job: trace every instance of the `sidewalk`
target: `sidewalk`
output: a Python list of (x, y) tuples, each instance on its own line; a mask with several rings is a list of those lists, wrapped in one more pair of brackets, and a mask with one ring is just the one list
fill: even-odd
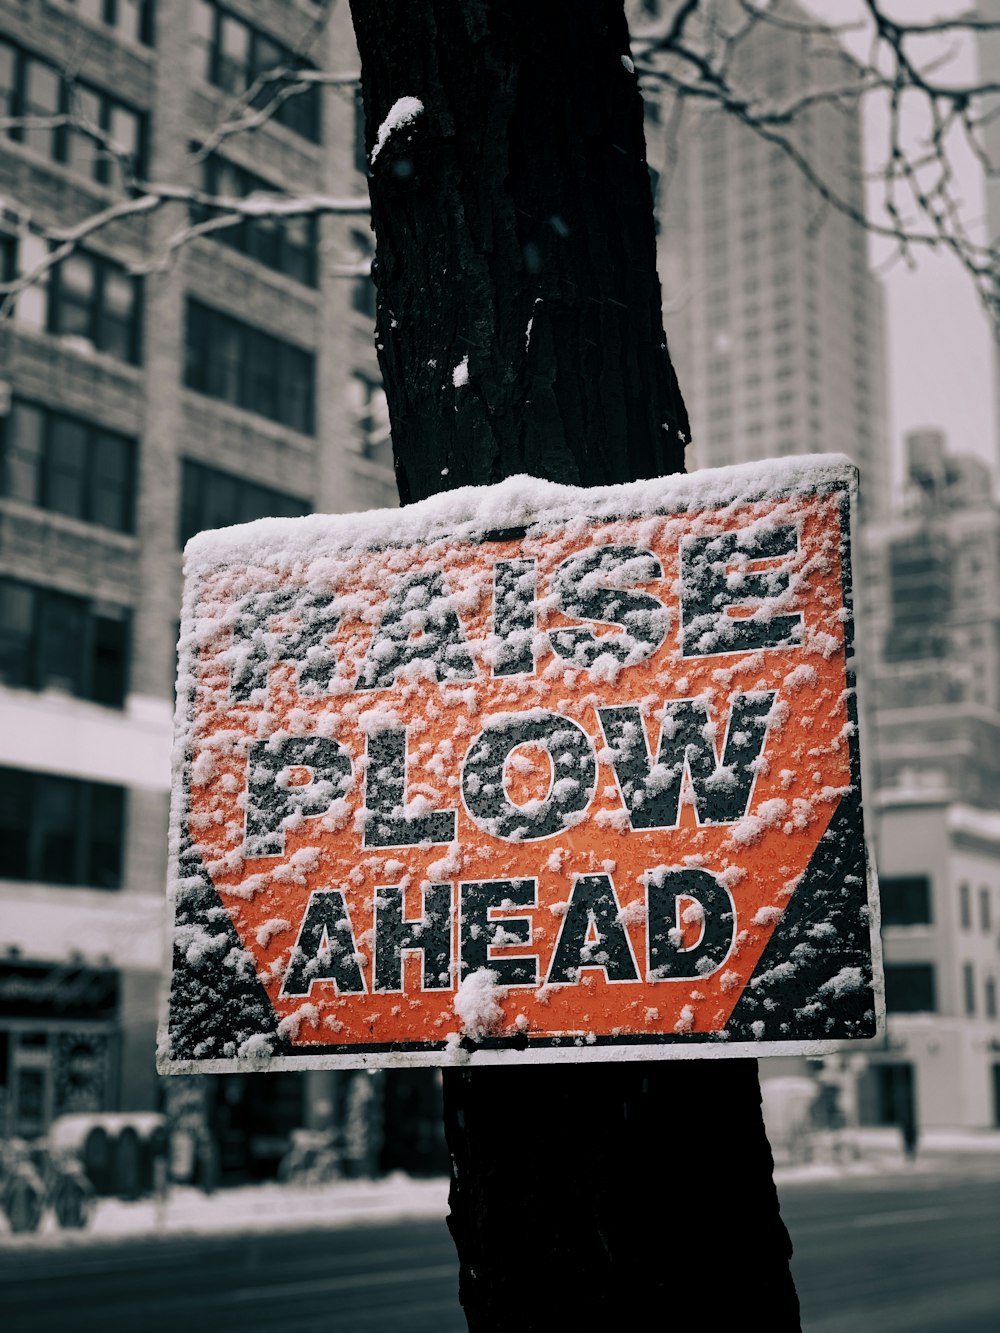
[(811, 1153), (809, 1161), (790, 1161), (774, 1146), (775, 1168), (774, 1177), (778, 1186), (802, 1182), (909, 1173), (984, 1174), (1000, 1176), (1000, 1131), (927, 1130), (920, 1136), (915, 1158), (907, 1159), (901, 1135), (895, 1127), (857, 1129), (836, 1134), (814, 1133), (807, 1142)]
[[(285, 1230), (314, 1226), (337, 1227), (447, 1216), (448, 1181), (444, 1179), (414, 1179), (399, 1173), (377, 1180), (338, 1181), (320, 1186), (265, 1184), (220, 1190), (208, 1196), (190, 1187), (174, 1187), (166, 1199), (126, 1203), (113, 1199), (100, 1199), (87, 1229), (79, 1232), (60, 1230), (49, 1210), (40, 1230), (32, 1235), (14, 1236), (0, 1229), (0, 1247), (56, 1248), (156, 1237)], [(776, 1165), (775, 1180), (779, 1187), (801, 1183), (899, 1175), (903, 1173), (961, 1173), (971, 1169), (1000, 1174), (1000, 1133), (969, 1134), (929, 1131), (922, 1137), (915, 1162), (906, 1161), (898, 1136), (876, 1131), (861, 1134), (854, 1142), (859, 1154), (838, 1162), (827, 1156), (821, 1141), (816, 1146), (821, 1155), (808, 1163)]]
[(131, 1238), (288, 1230), (315, 1225), (329, 1227), (422, 1218), (443, 1218), (447, 1212), (448, 1181), (444, 1179), (415, 1180), (399, 1173), (377, 1180), (339, 1181), (320, 1186), (281, 1185), (275, 1182), (219, 1190), (209, 1195), (191, 1187), (175, 1186), (165, 1200), (146, 1199), (129, 1203), (114, 1199), (100, 1199), (85, 1231), (60, 1230), (50, 1209), (45, 1213), (40, 1230), (30, 1235), (12, 1236), (0, 1214), (0, 1246), (37, 1248), (85, 1245)]

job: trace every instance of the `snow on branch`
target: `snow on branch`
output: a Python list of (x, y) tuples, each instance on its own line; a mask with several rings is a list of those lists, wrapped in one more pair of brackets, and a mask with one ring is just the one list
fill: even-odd
[(17, 296), (24, 290), (44, 280), (47, 274), (89, 239), (115, 223), (149, 214), (166, 205), (180, 203), (200, 212), (211, 211), (212, 216), (177, 229), (168, 241), (164, 251), (146, 262), (132, 266), (132, 272), (143, 273), (163, 270), (181, 248), (196, 238), (235, 224), (245, 218), (283, 218), (327, 215), (366, 215), (371, 211), (368, 197), (334, 196), (322, 194), (288, 195), (255, 193), (242, 198), (216, 195), (191, 187), (162, 182), (143, 183), (142, 193), (118, 201), (88, 216), (74, 226), (63, 228), (34, 228), (34, 233), (49, 243), (50, 249), (36, 265), (9, 281), (0, 283), (0, 320), (10, 314)]
[(283, 103), (313, 87), (355, 88), (360, 82), (360, 73), (356, 71), (334, 72), (300, 68), (278, 67), (261, 73), (245, 91), (231, 103), (227, 113), (193, 156), (195, 162), (201, 161), (230, 138), (258, 129), (272, 120)]

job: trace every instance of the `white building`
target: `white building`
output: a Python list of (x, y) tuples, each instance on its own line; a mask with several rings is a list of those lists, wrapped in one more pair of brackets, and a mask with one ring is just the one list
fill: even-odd
[(879, 793), (875, 802), (877, 813), (876, 855), (879, 868), (888, 1016), (886, 1041), (871, 1053), (857, 1090), (861, 1120), (868, 1123), (900, 1123), (910, 1098), (920, 1129), (949, 1128), (979, 1129), (1000, 1125), (1000, 1019), (997, 1014), (1000, 959), (1000, 814), (956, 803), (952, 792), (900, 788)]

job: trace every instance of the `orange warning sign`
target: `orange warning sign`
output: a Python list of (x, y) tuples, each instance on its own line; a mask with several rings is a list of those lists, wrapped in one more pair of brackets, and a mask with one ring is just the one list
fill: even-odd
[(573, 490), (523, 478), (441, 497), (398, 513), (266, 521), (195, 538), (189, 547), (181, 645), (175, 802), (173, 980), (160, 1048), (162, 1070), (287, 1067), (577, 1059), (807, 1049), (875, 1033), (877, 1000), (870, 893), (862, 832), (855, 699), (849, 665), (851, 626), (849, 519), (854, 470), (842, 460), (803, 459), (600, 490)]

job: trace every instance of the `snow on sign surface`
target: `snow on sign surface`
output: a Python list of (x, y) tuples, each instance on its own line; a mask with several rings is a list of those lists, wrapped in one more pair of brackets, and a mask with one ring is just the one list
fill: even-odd
[(864, 851), (851, 649), (850, 522), (856, 475), (846, 459), (809, 457), (587, 491), (519, 477), (488, 488), (457, 490), (399, 511), (269, 521), (199, 535), (187, 546), (172, 814), (172, 978), (159, 1055), (162, 1071), (582, 1060), (807, 1051), (875, 1033), (881, 1006), (874, 893)]

